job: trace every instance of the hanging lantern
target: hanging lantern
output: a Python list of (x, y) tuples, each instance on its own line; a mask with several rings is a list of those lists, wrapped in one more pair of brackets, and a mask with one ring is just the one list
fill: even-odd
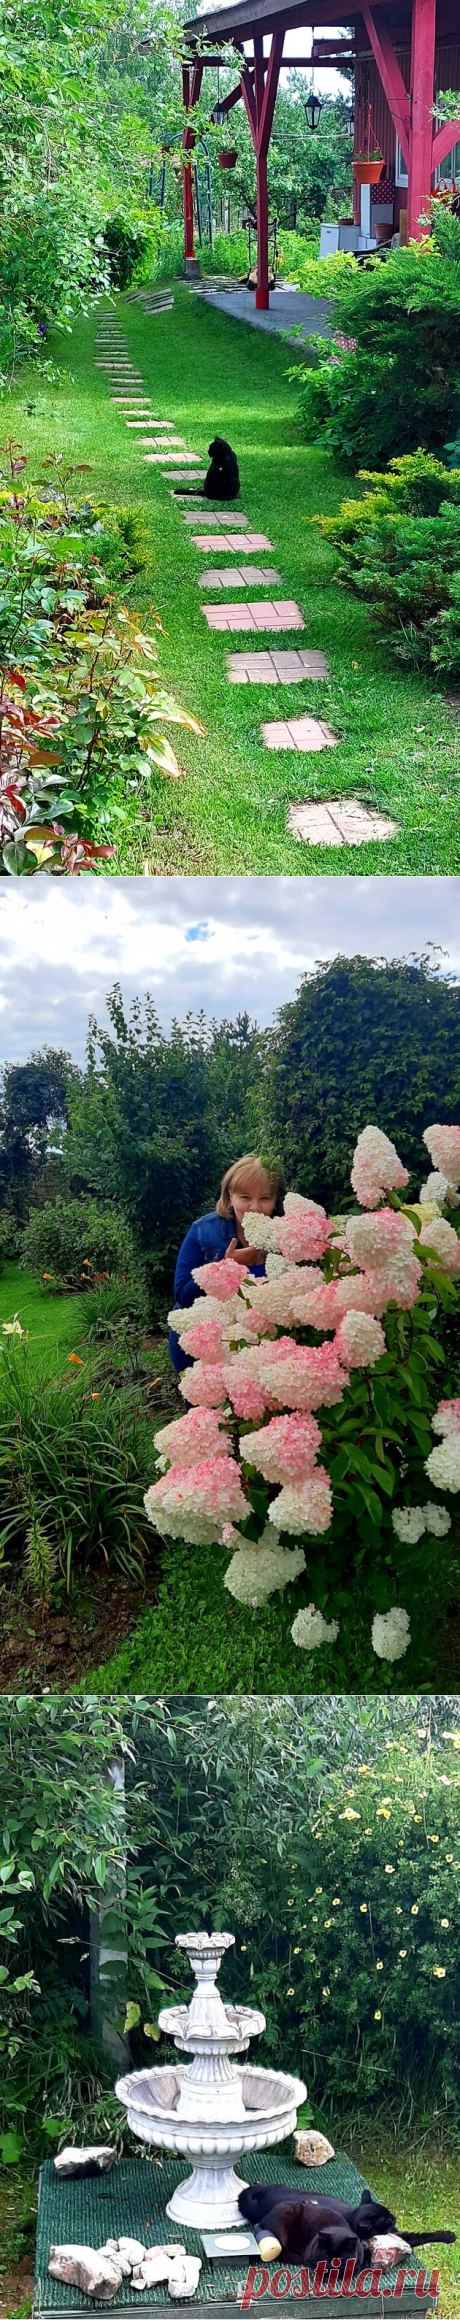
[(222, 127), (225, 121), (226, 116), (224, 104), (217, 102), (213, 110), (212, 119), (215, 126)]
[(308, 127), (313, 132), (317, 129), (321, 115), (322, 109), (322, 101), (316, 94), (312, 86), (304, 107)]

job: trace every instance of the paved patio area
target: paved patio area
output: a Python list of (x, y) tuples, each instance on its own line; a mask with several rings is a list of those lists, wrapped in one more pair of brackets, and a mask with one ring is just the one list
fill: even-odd
[(224, 288), (203, 281), (197, 285), (190, 285), (191, 294), (199, 297), (238, 319), (270, 332), (290, 332), (294, 327), (304, 339), (315, 331), (326, 337), (331, 335), (330, 309), (328, 300), (317, 299), (291, 285), (280, 284), (270, 291), (269, 311), (256, 310), (255, 291), (233, 283)]

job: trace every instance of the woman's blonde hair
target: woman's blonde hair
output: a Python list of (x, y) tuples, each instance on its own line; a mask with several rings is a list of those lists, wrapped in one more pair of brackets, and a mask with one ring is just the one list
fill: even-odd
[(232, 1192), (247, 1191), (249, 1196), (251, 1188), (257, 1187), (258, 1192), (273, 1198), (276, 1213), (280, 1213), (284, 1194), (284, 1182), (281, 1170), (263, 1162), (257, 1154), (249, 1152), (228, 1168), (222, 1179), (220, 1196), (217, 1202), (217, 1214), (221, 1217), (228, 1219), (233, 1215)]

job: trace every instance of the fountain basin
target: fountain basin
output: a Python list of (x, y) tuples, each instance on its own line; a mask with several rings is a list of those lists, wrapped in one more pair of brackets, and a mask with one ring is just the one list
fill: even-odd
[(191, 2177), (176, 2189), (166, 2211), (170, 2217), (199, 2230), (219, 2228), (241, 2222), (237, 2198), (246, 2178), (235, 2175), (233, 2163), (250, 2151), (270, 2148), (295, 2130), (298, 2106), (305, 2098), (305, 2084), (287, 2073), (264, 2071), (248, 2066), (241, 2071), (242, 2117), (218, 2122), (180, 2118), (173, 2103), (164, 2104), (164, 2079), (177, 2081), (177, 2104), (184, 2070), (162, 2072), (161, 2067), (131, 2074), (117, 2082), (116, 2095), (126, 2108), (129, 2126), (137, 2138), (148, 2145), (172, 2151), (196, 2162)]

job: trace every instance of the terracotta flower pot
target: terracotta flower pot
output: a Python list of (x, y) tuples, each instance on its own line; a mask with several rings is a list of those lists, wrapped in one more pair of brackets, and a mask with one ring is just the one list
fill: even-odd
[(237, 149), (223, 149), (219, 154), (218, 158), (220, 168), (226, 170), (235, 168), (238, 157)]
[(367, 184), (371, 185), (379, 183), (385, 166), (384, 157), (380, 156), (357, 156), (353, 163), (353, 171), (358, 184), (363, 185)]

